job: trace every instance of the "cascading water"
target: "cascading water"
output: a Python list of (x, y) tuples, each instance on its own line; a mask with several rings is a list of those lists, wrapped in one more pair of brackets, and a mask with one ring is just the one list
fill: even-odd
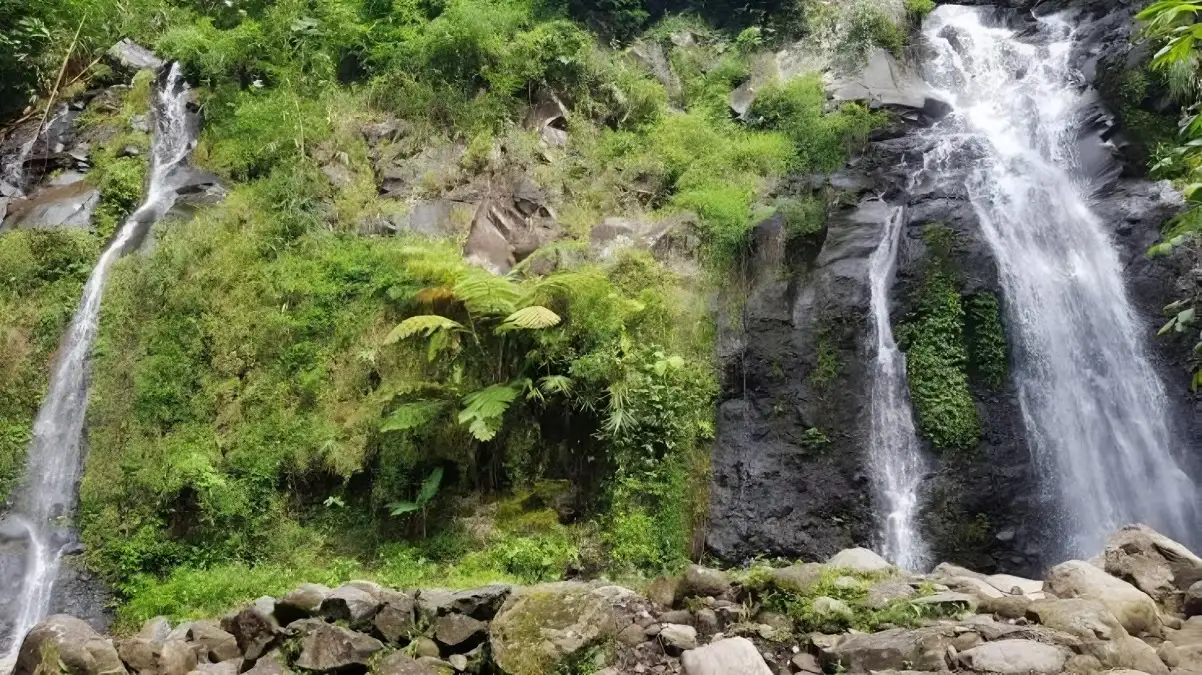
[(889, 294), (904, 217), (904, 209), (900, 206), (892, 209), (885, 223), (880, 243), (870, 258), (869, 267), (870, 297), (876, 354), (872, 372), (870, 441), (871, 471), (875, 491), (885, 517), (881, 519), (879, 545), (883, 556), (903, 569), (919, 570), (926, 561), (927, 550), (915, 522), (924, 467), (914, 426), (908, 393), (905, 358), (895, 342), (890, 321)]
[(50, 387), (37, 416), (29, 448), (26, 472), (14, 509), (6, 516), (5, 531), (11, 537), (25, 543), (24, 568), (19, 582), (8, 586), (19, 589), (8, 618), (7, 655), (1, 664), (11, 670), (25, 633), (48, 613), (62, 554), (73, 541), (68, 522), (77, 501), (77, 485), (81, 470), (90, 350), (97, 331), (98, 316), (104, 284), (113, 263), (139, 242), (150, 225), (164, 215), (176, 200), (171, 174), (189, 155), (195, 136), (186, 107), (188, 91), (177, 63), (160, 80), (153, 105), (155, 128), (147, 195), (143, 205), (126, 221), (96, 265), (86, 283), (80, 304), (62, 339), (52, 373)]
[(998, 264), (1012, 335), (1017, 343), (1016, 380), (1025, 424), (1049, 502), (1058, 504), (1055, 528), (1066, 550), (1047, 553), (1079, 556), (1097, 554), (1109, 531), (1138, 520), (1184, 541), (1196, 540), (1196, 487), (1175, 461), (1166, 394), (1144, 351), (1145, 332), (1128, 301), (1116, 248), (1099, 217), (1091, 210), (1091, 198), (1101, 185), (1081, 160), (1078, 147), (1094, 97), (1071, 66), (1072, 30), (1056, 16), (1038, 19), (1041, 38), (1027, 43), (1011, 29), (986, 25), (979, 9), (944, 5), (927, 17), (923, 33), (932, 52), (925, 78), (953, 108), (953, 113), (932, 128), (924, 169), (936, 176), (961, 175), (983, 232)]

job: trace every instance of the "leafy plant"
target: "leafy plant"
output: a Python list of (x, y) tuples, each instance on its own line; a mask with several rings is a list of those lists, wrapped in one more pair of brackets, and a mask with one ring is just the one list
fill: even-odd
[(397, 501), (389, 504), (390, 514), (395, 517), (421, 511), (424, 520), (425, 509), (434, 498), (440, 488), (444, 472), (443, 467), (435, 467), (423, 482), (415, 499), (411, 501)]

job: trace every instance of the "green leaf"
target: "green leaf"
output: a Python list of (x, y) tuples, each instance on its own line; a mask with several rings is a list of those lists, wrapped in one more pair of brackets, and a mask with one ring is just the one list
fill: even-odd
[(544, 376), (539, 381), (539, 389), (545, 394), (559, 394), (566, 395), (571, 393), (573, 386), (573, 382), (570, 377), (560, 375)]
[(436, 467), (424, 481), (416, 501), (423, 506), (431, 501), (439, 490), (444, 471), (443, 467)]
[(458, 417), (460, 424), (469, 424), (469, 430), (476, 439), (483, 442), (492, 440), (499, 430), (502, 417), (519, 393), (519, 388), (509, 383), (509, 385), (493, 385), (468, 395), (463, 399), (464, 407)]
[(514, 312), (515, 305), (520, 295), (517, 286), (509, 279), (497, 276), (481, 270), (471, 270), (453, 288), (454, 293), (472, 313), (478, 314), (506, 316)]
[(390, 515), (395, 516), (399, 516), (418, 511), (420, 507), (417, 503), (408, 501), (398, 501), (398, 502), (389, 503)]
[(384, 344), (394, 344), (399, 341), (420, 333), (428, 337), (436, 331), (447, 330), (463, 330), (463, 325), (451, 319), (437, 315), (420, 315), (406, 319), (392, 330), (384, 339)]
[(425, 425), (436, 417), (445, 405), (445, 401), (418, 401), (403, 404), (391, 413), (382, 424), (380, 428), (381, 432), (404, 431), (414, 429)]
[(555, 326), (561, 322), (561, 318), (554, 312), (546, 307), (538, 306), (531, 306), (519, 310), (508, 316), (506, 320), (497, 328), (498, 332), (521, 329), (530, 330), (539, 330)]

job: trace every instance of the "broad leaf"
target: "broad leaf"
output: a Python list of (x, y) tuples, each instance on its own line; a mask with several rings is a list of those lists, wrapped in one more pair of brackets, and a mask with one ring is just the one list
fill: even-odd
[(399, 516), (418, 511), (420, 507), (417, 503), (408, 501), (398, 501), (389, 504), (390, 514), (393, 516)]
[(518, 288), (511, 280), (479, 270), (472, 270), (454, 286), (454, 293), (473, 314), (506, 316), (512, 313), (519, 296)]
[(401, 405), (386, 418), (380, 428), (381, 432), (404, 431), (414, 429), (423, 426), (435, 418), (441, 411), (445, 405), (445, 401), (417, 401)]
[(538, 306), (530, 306), (517, 311), (512, 314), (497, 328), (498, 332), (523, 329), (528, 330), (539, 330), (555, 326), (561, 322), (561, 318), (554, 312), (546, 307)]
[(423, 506), (431, 501), (439, 490), (444, 471), (443, 467), (435, 467), (428, 477), (424, 480), (417, 499), (418, 504)]
[(511, 384), (509, 385), (493, 385), (468, 395), (463, 399), (464, 407), (458, 417), (460, 424), (469, 424), (469, 430), (478, 441), (491, 441), (499, 431), (501, 419), (519, 393), (519, 388)]
[(420, 315), (406, 319), (392, 330), (384, 339), (384, 344), (394, 344), (399, 341), (420, 333), (428, 337), (436, 331), (445, 330), (464, 330), (462, 324), (451, 319), (437, 315)]

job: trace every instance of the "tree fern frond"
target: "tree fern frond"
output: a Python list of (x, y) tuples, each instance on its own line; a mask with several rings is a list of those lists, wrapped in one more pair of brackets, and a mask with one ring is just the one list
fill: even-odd
[(384, 344), (394, 344), (399, 341), (422, 332), (427, 337), (439, 330), (460, 330), (464, 328), (461, 324), (451, 319), (437, 315), (420, 315), (406, 319), (392, 330), (384, 339)]
[(437, 286), (423, 289), (416, 294), (415, 299), (419, 302), (426, 304), (432, 304), (439, 301), (443, 301), (455, 299), (455, 293), (453, 288), (446, 286)]
[(509, 315), (503, 323), (497, 328), (497, 332), (503, 332), (513, 330), (539, 330), (555, 326), (561, 322), (561, 318), (554, 312), (546, 307), (538, 306), (531, 306), (519, 310)]
[(512, 280), (490, 274), (481, 270), (473, 270), (460, 279), (453, 289), (456, 296), (465, 304), (469, 311), (480, 314), (507, 316), (513, 312), (520, 295), (517, 285)]
[(435, 419), (445, 406), (446, 401), (416, 401), (402, 404), (386, 417), (380, 427), (381, 432), (405, 431), (421, 427)]
[(566, 395), (571, 393), (574, 383), (570, 377), (561, 375), (544, 376), (539, 381), (539, 389), (545, 394), (557, 394)]
[(494, 385), (467, 395), (463, 400), (464, 407), (459, 414), (458, 420), (462, 424), (469, 424), (469, 430), (477, 440), (484, 441), (492, 440), (499, 430), (502, 417), (519, 393), (519, 388), (511, 384)]

